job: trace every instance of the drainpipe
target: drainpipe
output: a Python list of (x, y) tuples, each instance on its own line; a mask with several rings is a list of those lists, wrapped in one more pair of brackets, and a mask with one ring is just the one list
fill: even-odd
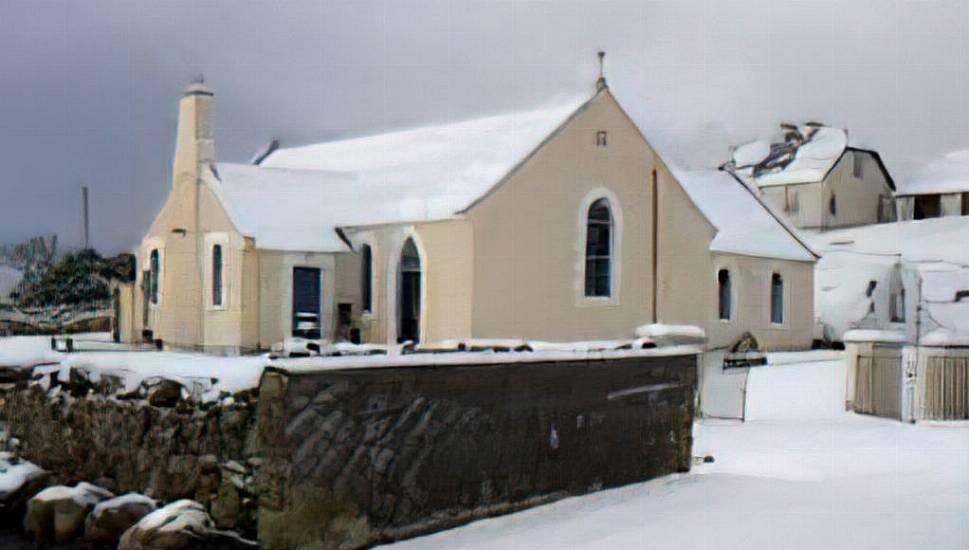
[(658, 233), (659, 228), (658, 219), (658, 202), (659, 198), (658, 191), (658, 178), (656, 168), (651, 171), (652, 205), (652, 306), (652, 321), (654, 324), (658, 323)]

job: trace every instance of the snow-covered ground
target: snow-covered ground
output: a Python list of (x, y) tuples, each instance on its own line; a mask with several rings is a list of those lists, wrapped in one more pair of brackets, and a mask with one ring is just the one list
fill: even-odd
[(963, 550), (969, 547), (969, 424), (911, 425), (844, 412), (844, 367), (838, 356), (825, 351), (800, 354), (771, 354), (771, 366), (753, 370), (748, 391), (748, 423), (713, 421), (696, 423), (694, 455), (713, 455), (716, 462), (694, 467), (693, 471), (559, 502), (393, 545), (394, 549), (528, 549), (537, 548), (612, 549), (626, 548), (720, 550), (914, 549)]

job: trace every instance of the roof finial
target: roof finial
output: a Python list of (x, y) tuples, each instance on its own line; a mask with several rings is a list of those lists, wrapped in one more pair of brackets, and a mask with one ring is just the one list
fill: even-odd
[(186, 89), (185, 94), (188, 95), (213, 95), (211, 91), (204, 85), (205, 78), (203, 73), (199, 73), (192, 81)]
[(604, 76), (604, 60), (606, 53), (601, 50), (597, 52), (599, 65), (599, 75), (596, 83), (597, 91), (608, 87), (606, 80)]

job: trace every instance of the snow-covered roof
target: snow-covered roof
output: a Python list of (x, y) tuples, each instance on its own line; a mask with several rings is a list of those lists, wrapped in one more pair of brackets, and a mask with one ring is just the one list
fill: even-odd
[(357, 138), (275, 150), (258, 165), (218, 164), (219, 184), (215, 185), (239, 231), (255, 238), (258, 248), (333, 252), (346, 249), (334, 228), (348, 226), (447, 219), (458, 215), (507, 176), (585, 103), (584, 98), (571, 97), (531, 110)]
[(830, 329), (834, 338), (852, 328), (884, 328), (884, 322), (870, 314), (872, 299), (866, 291), (872, 280), (876, 283), (876, 294), (889, 290), (897, 267), (917, 276), (921, 306), (923, 335), (933, 337), (919, 339), (922, 344), (961, 341), (969, 342), (969, 299), (956, 300), (956, 292), (969, 290), (969, 249), (964, 245), (969, 238), (969, 225), (960, 217), (944, 217), (930, 219), (863, 226), (806, 235), (812, 247), (823, 255), (816, 266), (816, 312)]
[(969, 149), (951, 152), (939, 159), (934, 160), (927, 165), (912, 179), (902, 182), (896, 195), (911, 195), (964, 192), (969, 190)]
[(785, 141), (772, 144), (766, 141), (757, 141), (740, 146), (733, 153), (732, 162), (738, 174), (760, 187), (817, 182), (823, 179), (839, 159), (847, 146), (847, 134), (843, 129), (820, 125), (814, 123), (789, 127)]
[(742, 183), (723, 170), (688, 171), (672, 168), (673, 173), (693, 202), (718, 231), (710, 246), (712, 251), (753, 256), (805, 261), (814, 261), (815, 257), (811, 250), (794, 236), (793, 230), (788, 228)]
[(969, 265), (969, 248), (965, 244), (969, 237), (969, 225), (963, 217), (941, 217), (938, 218), (861, 226), (815, 233), (804, 232), (805, 237), (814, 249), (823, 255), (828, 252), (839, 250), (869, 255), (894, 256), (902, 261), (916, 263), (927, 263), (946, 261)]

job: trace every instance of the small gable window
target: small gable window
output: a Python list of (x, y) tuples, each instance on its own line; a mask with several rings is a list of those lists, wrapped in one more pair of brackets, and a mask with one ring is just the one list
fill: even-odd
[(212, 304), (216, 306), (223, 306), (223, 250), (221, 245), (217, 244), (212, 247)]
[(837, 214), (837, 208), (836, 197), (833, 193), (829, 200), (829, 211), (832, 216), (836, 216)]
[(719, 315), (719, 320), (728, 320), (731, 318), (732, 298), (732, 293), (730, 276), (729, 271), (725, 269), (720, 269), (717, 278), (718, 279)]
[(590, 206), (587, 217), (585, 280), (585, 297), (611, 297), (612, 276), (611, 269), (612, 243), (612, 218), (609, 204), (605, 197), (597, 200)]
[(853, 157), (853, 175), (855, 179), (863, 179), (864, 175), (864, 163), (863, 158), (860, 154), (856, 153)]
[(159, 291), (158, 286), (158, 282), (160, 271), (160, 266), (159, 251), (155, 249), (150, 252), (149, 269), (149, 288), (150, 302), (153, 304), (158, 304), (158, 295)]
[(772, 323), (781, 325), (784, 321), (784, 316), (783, 312), (784, 306), (784, 295), (783, 280), (781, 275), (777, 273), (773, 273), (771, 277), (771, 305), (770, 318)]
[(596, 138), (596, 143), (597, 147), (607, 147), (607, 131), (603, 130), (599, 130), (601, 131), (597, 131)]
[(372, 292), (373, 266), (372, 249), (370, 245), (364, 244), (361, 250), (361, 258), (362, 262), (361, 269), (361, 293), (362, 309), (366, 312), (372, 312)]

